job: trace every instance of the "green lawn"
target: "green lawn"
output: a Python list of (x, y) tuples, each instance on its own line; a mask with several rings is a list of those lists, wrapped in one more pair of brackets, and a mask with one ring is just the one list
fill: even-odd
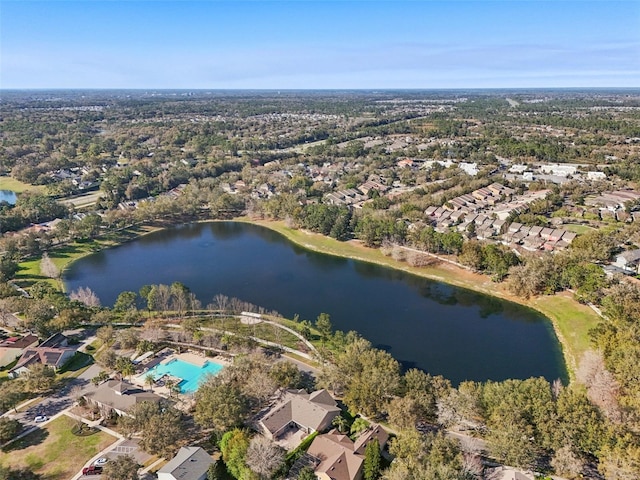
[(562, 229), (570, 231), (579, 234), (579, 235), (594, 230), (594, 228), (590, 226), (586, 225), (578, 224), (565, 224), (567, 225), (562, 225)]
[(565, 358), (569, 372), (573, 373), (584, 352), (593, 347), (590, 340), (589, 331), (595, 327), (600, 320), (599, 315), (589, 307), (581, 304), (566, 295), (556, 295), (536, 298), (531, 302), (532, 306), (551, 319), (565, 350)]
[(27, 190), (39, 191), (44, 189), (44, 187), (39, 185), (38, 186), (25, 183), (11, 177), (5, 176), (0, 176), (0, 190), (11, 190), (17, 193), (20, 193)]
[(92, 364), (95, 362), (92, 356), (88, 354), (80, 352), (76, 352), (74, 356), (60, 369), (59, 374), (64, 378), (74, 378), (78, 376)]
[(37, 473), (42, 475), (44, 480), (67, 480), (75, 475), (92, 457), (105, 448), (116, 441), (116, 438), (102, 432), (98, 432), (92, 435), (84, 437), (75, 436), (70, 432), (76, 422), (70, 418), (63, 415), (42, 428), (13, 443), (0, 453), (0, 464), (16, 468), (28, 468)]
[[(143, 226), (139, 227), (132, 227), (128, 229), (116, 232), (111, 232), (99, 238), (85, 241), (78, 241), (65, 245), (57, 247), (50, 251), (49, 255), (53, 262), (61, 272), (74, 261), (82, 257), (133, 239), (157, 229), (156, 227), (150, 227)], [(38, 281), (44, 281), (49, 283), (57, 289), (63, 289), (61, 281), (43, 276), (40, 272), (40, 258), (36, 258), (21, 262), (19, 265), (19, 270), (15, 278), (17, 284), (25, 288)]]
[[(291, 333), (269, 324), (246, 325), (241, 323), (239, 319), (235, 318), (228, 318), (224, 319), (218, 318), (212, 318), (203, 323), (202, 325), (220, 330), (224, 330), (240, 334), (246, 336), (254, 336), (261, 339), (282, 344), (291, 348), (298, 349), (300, 340)], [(295, 323), (290, 321), (294, 326), (286, 325), (290, 328), (295, 329)]]

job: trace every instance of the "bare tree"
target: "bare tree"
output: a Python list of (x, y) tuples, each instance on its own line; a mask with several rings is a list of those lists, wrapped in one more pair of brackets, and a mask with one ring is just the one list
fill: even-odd
[(576, 373), (577, 378), (587, 387), (587, 394), (590, 400), (599, 407), (611, 421), (621, 422), (621, 410), (618, 403), (618, 398), (620, 387), (613, 374), (606, 369), (603, 356), (600, 352), (589, 350), (583, 355)]
[(202, 305), (200, 301), (193, 292), (189, 292), (188, 297), (188, 309), (193, 312), (202, 308)]
[(263, 436), (254, 436), (251, 440), (247, 451), (245, 460), (250, 469), (259, 475), (261, 479), (270, 478), (284, 462), (284, 450)]
[(585, 465), (585, 461), (579, 456), (575, 452), (570, 446), (563, 446), (556, 451), (551, 461), (551, 464), (558, 474), (566, 475), (572, 478), (576, 478), (581, 475)]
[(439, 262), (438, 260), (431, 256), (426, 254), (411, 251), (406, 254), (406, 260), (409, 265), (413, 267), (420, 267), (432, 265)]
[(158, 327), (153, 326), (148, 328), (143, 329), (139, 337), (143, 340), (147, 340), (155, 343), (159, 343), (166, 338), (166, 332), (162, 329)]
[(79, 301), (90, 307), (98, 307), (101, 303), (98, 297), (90, 288), (86, 287), (79, 287), (78, 289), (71, 292), (69, 296), (71, 300)]
[(226, 313), (229, 307), (229, 299), (226, 295), (218, 294), (213, 297), (213, 304), (220, 312), (221, 313)]
[(254, 370), (251, 375), (247, 379), (244, 388), (242, 388), (243, 392), (249, 396), (257, 399), (262, 404), (271, 397), (277, 388), (276, 384), (265, 368), (261, 370)]
[(561, 380), (557, 379), (552, 382), (551, 386), (553, 397), (554, 395), (554, 399), (557, 399), (560, 395), (564, 388), (564, 387)]
[(60, 277), (60, 270), (50, 258), (47, 253), (44, 253), (41, 260), (40, 265), (40, 272), (45, 276), (51, 278), (56, 279)]

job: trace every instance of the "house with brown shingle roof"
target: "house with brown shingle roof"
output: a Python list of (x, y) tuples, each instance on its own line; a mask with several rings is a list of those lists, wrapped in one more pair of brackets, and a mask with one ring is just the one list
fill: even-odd
[(377, 442), (382, 451), (388, 439), (388, 433), (378, 424), (373, 424), (365, 431), (354, 442), (346, 435), (340, 433), (336, 430), (317, 436), (310, 446), (307, 453), (317, 460), (314, 472), (320, 480), (361, 480), (363, 476), (363, 468), (366, 445), (373, 441)]
[(26, 372), (33, 366), (39, 363), (57, 370), (63, 366), (75, 353), (75, 349), (66, 347), (67, 343), (67, 338), (61, 334), (54, 334), (38, 346), (25, 349), (17, 363), (9, 372), (10, 377), (14, 378)]
[(268, 438), (274, 440), (289, 433), (293, 430), (300, 430), (307, 434), (317, 431), (322, 431), (328, 428), (340, 410), (332, 396), (324, 389), (316, 391), (310, 394), (301, 388), (300, 390), (287, 390), (284, 394), (283, 399), (263, 416), (258, 421), (264, 435)]
[(24, 351), (28, 348), (36, 346), (38, 342), (38, 337), (34, 335), (29, 335), (22, 337), (12, 337), (0, 342), (0, 367), (5, 367), (23, 355)]

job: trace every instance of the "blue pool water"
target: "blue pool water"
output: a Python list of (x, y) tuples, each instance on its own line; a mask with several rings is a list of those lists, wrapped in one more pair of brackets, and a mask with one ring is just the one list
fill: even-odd
[(166, 374), (183, 379), (179, 384), (181, 393), (191, 393), (196, 391), (199, 385), (205, 378), (207, 374), (215, 375), (222, 370), (223, 365), (208, 360), (203, 367), (178, 359), (174, 359), (165, 364), (159, 364), (149, 370), (142, 375), (145, 377), (150, 374), (157, 380)]

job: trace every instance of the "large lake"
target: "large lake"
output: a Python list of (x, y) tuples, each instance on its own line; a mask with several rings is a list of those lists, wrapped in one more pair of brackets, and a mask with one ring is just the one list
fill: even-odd
[(262, 227), (234, 222), (218, 222), (181, 226), (157, 232), (118, 247), (88, 256), (74, 263), (64, 274), (68, 292), (84, 285), (95, 291), (104, 305), (112, 305), (119, 293), (126, 290), (138, 291), (141, 285), (180, 282), (188, 285), (205, 306), (218, 293), (238, 298), (280, 313), (290, 318), (297, 314), (314, 322), (320, 312), (329, 312), (334, 328), (345, 331), (356, 330), (376, 346), (387, 350), (407, 368), (415, 366), (433, 374), (442, 374), (456, 384), (463, 380), (496, 380), (542, 376), (550, 380), (567, 377), (560, 346), (549, 321), (535, 311), (510, 302), (375, 265), (316, 253), (300, 248), (277, 233)]

